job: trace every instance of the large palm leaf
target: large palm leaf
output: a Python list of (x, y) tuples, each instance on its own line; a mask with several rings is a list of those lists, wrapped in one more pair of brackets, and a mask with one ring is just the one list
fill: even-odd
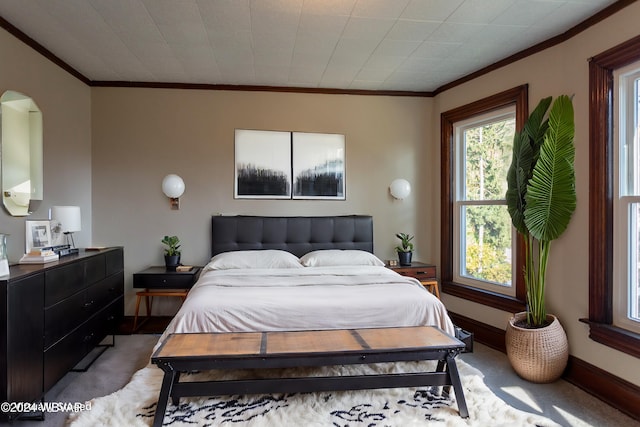
[(533, 171), (533, 167), (538, 159), (540, 147), (548, 126), (548, 120), (543, 120), (552, 100), (551, 96), (541, 100), (526, 122), (522, 131), (515, 134), (513, 142), (512, 161), (507, 174), (508, 189), (505, 196), (509, 212), (515, 229), (522, 234), (528, 233), (524, 220), (525, 216), (526, 200), (527, 186)]
[(532, 176), (527, 187), (526, 197), (525, 222), (527, 228), (533, 237), (541, 241), (552, 241), (561, 235), (567, 227), (576, 206), (575, 177), (574, 163), (575, 151), (573, 143), (574, 131), (573, 108), (571, 100), (568, 96), (562, 95), (555, 100), (549, 114), (549, 128), (544, 137), (544, 141), (540, 148), (539, 158), (535, 165)]

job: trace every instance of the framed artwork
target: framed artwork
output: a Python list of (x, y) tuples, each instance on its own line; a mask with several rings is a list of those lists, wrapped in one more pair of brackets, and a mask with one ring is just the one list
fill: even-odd
[(235, 129), (235, 184), (234, 197), (238, 199), (247, 198), (291, 199), (291, 132), (248, 130)]
[(26, 253), (29, 253), (31, 250), (51, 246), (51, 234), (50, 221), (45, 220), (39, 221), (26, 220)]
[(345, 200), (345, 135), (335, 134), (305, 133), (293, 132), (292, 144), (293, 159), (292, 163), (293, 175), (293, 199), (324, 199)]
[(250, 130), (235, 129), (235, 171), (234, 198), (239, 199), (247, 198), (282, 199), (312, 199), (345, 200), (345, 135), (335, 134)]
[(66, 242), (65, 236), (62, 230), (61, 224), (58, 220), (53, 219), (50, 220), (51, 240), (51, 246), (57, 246), (64, 245)]

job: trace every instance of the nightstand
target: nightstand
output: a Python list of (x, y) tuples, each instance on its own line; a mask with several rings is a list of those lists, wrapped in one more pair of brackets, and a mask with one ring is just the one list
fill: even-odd
[(420, 262), (412, 262), (410, 266), (391, 265), (387, 265), (387, 267), (402, 275), (415, 278), (424, 286), (437, 297), (440, 298), (437, 278), (436, 277), (436, 266), (431, 264), (427, 264)]
[(147, 319), (149, 318), (152, 310), (153, 297), (179, 297), (185, 300), (190, 288), (194, 285), (198, 278), (202, 267), (194, 266), (190, 271), (167, 271), (164, 266), (154, 266), (148, 268), (133, 275), (133, 288), (144, 288), (143, 291), (136, 292), (137, 299), (136, 304), (133, 331), (137, 331), (139, 309), (141, 298), (145, 296), (145, 303)]

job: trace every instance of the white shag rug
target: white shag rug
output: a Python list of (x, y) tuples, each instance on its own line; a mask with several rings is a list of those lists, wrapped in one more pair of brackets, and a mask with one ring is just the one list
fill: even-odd
[[(431, 425), (452, 427), (459, 426), (524, 426), (557, 427), (556, 423), (546, 418), (521, 411), (509, 406), (492, 393), (482, 380), (482, 373), (458, 358), (457, 363), (470, 416), (467, 420), (460, 417), (452, 388), (450, 397), (439, 393), (440, 388), (428, 387), (310, 393), (220, 396), (203, 398), (182, 398), (176, 408), (169, 399), (164, 419), (164, 426), (225, 426), (258, 427), (297, 426), (304, 427), (328, 426), (335, 427), (403, 427)], [(70, 415), (68, 422), (70, 427), (93, 427), (148, 426), (152, 424), (163, 373), (161, 369), (151, 364), (136, 373), (125, 387), (110, 395), (92, 400), (91, 410)], [(436, 362), (409, 362), (260, 371), (209, 371), (181, 376), (181, 381), (256, 377), (330, 375), (350, 375), (379, 373), (429, 371), (434, 369)]]

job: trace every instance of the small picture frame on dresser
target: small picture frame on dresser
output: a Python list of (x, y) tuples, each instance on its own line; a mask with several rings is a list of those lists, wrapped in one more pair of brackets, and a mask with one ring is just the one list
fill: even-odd
[(25, 220), (26, 253), (29, 253), (35, 249), (51, 246), (51, 230), (50, 221), (46, 220)]
[(50, 246), (59, 246), (65, 244), (65, 236), (62, 230), (62, 224), (58, 220), (52, 219), (50, 221), (51, 239)]

